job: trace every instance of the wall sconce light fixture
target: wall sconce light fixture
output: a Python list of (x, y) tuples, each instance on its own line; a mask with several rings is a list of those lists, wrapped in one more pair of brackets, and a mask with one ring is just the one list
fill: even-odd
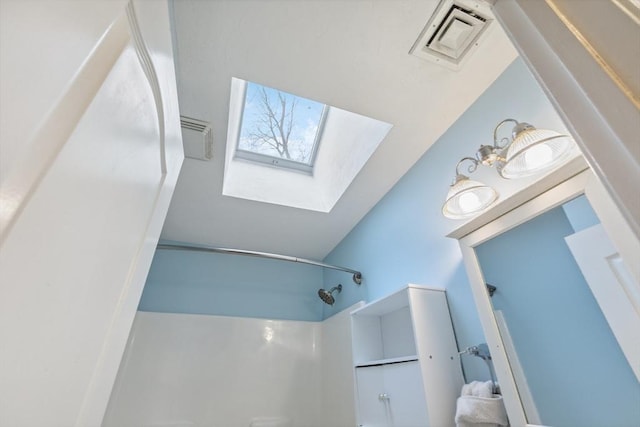
[[(556, 166), (565, 160), (570, 153), (573, 145), (573, 139), (569, 136), (550, 130), (538, 129), (529, 124), (512, 119), (504, 119), (494, 129), (494, 145), (481, 145), (474, 157), (463, 157), (456, 166), (456, 177), (448, 192), (442, 211), (444, 216), (453, 219), (462, 219), (474, 216), (485, 210), (498, 200), (498, 192), (491, 187), (477, 181), (472, 180), (460, 172), (460, 166), (466, 161), (471, 162), (466, 171), (470, 174), (476, 171), (479, 164), (490, 167), (496, 166), (496, 170), (502, 178), (509, 179), (521, 178), (544, 172)], [(505, 123), (514, 123), (511, 138), (503, 138), (498, 141), (498, 131)]]

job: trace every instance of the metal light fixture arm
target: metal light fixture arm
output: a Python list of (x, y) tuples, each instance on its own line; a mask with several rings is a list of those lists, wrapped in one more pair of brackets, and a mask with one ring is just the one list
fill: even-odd
[(492, 167), (496, 165), (499, 169), (505, 161), (504, 154), (511, 143), (512, 143), (514, 135), (511, 136), (511, 139), (507, 137), (498, 140), (498, 131), (505, 123), (515, 123), (514, 132), (520, 124), (517, 120), (508, 118), (502, 121), (494, 128), (493, 137), (493, 145), (481, 145), (475, 155), (478, 162), (487, 167)]
[[(537, 129), (531, 125), (511, 118), (507, 118), (498, 123), (494, 128), (492, 145), (481, 145), (473, 157), (464, 157), (456, 164), (456, 177), (448, 192), (442, 210), (444, 216), (454, 219), (462, 219), (471, 217), (485, 210), (497, 200), (498, 194), (496, 190), (489, 186), (477, 181), (471, 180), (466, 176), (460, 173), (461, 165), (466, 161), (471, 162), (467, 169), (468, 174), (474, 173), (480, 164), (489, 167), (495, 167), (501, 178), (508, 179), (519, 178), (539, 173), (558, 165), (569, 156), (572, 142), (570, 137), (551, 130)], [(498, 133), (503, 126), (508, 123), (513, 125), (510, 136), (499, 139)]]
[[(509, 118), (503, 120), (499, 123), (498, 123), (494, 129), (494, 148), (497, 150), (503, 150), (513, 141), (513, 137), (515, 132), (515, 128), (521, 123), (516, 120)], [(501, 145), (498, 141), (498, 134), (499, 129), (506, 123), (514, 123), (514, 129), (511, 138), (503, 137), (505, 138), (500, 139)]]
[(470, 157), (462, 157), (464, 158), (460, 159), (456, 166), (456, 177), (460, 176), (465, 174), (461, 174), (459, 170), (461, 165), (467, 160), (471, 162), (471, 163), (467, 168), (467, 173), (471, 174), (475, 172), (480, 162), (478, 159)]

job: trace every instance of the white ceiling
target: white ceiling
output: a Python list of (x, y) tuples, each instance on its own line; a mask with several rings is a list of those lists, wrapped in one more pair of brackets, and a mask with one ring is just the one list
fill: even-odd
[[(175, 22), (176, 66), (181, 114), (210, 122), (213, 128), (214, 158), (209, 162), (186, 159), (162, 234), (163, 239), (323, 259), (478, 96), (493, 82), (517, 55), (498, 23), (493, 22), (484, 35), (480, 45), (459, 71), (453, 71), (412, 56), (408, 52), (438, 4), (438, 0), (270, 0), (216, 1), (176, 0), (173, 5)], [(223, 196), (222, 190), (231, 77), (242, 78), (393, 124), (392, 129), (330, 213), (322, 213)]]

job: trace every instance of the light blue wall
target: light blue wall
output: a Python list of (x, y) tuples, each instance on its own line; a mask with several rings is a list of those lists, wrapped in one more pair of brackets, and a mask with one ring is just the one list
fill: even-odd
[(317, 296), (317, 291), (322, 285), (322, 269), (302, 264), (243, 256), (181, 251), (158, 250), (155, 255), (139, 306), (140, 311), (221, 315), (260, 318), (318, 321), (322, 319), (322, 303)]
[[(296, 264), (245, 257), (177, 252), (158, 252), (155, 257), (140, 305), (140, 310), (153, 311), (232, 315), (284, 319), (319, 320), (330, 316), (360, 300), (370, 301), (388, 294), (410, 283), (427, 284), (446, 287), (458, 342), (462, 349), (485, 341), (470, 290), (457, 242), (443, 236), (460, 224), (442, 217), (440, 208), (454, 174), (455, 164), (462, 157), (470, 155), (482, 144), (490, 144), (494, 126), (504, 118), (511, 117), (561, 131), (563, 124), (521, 60), (516, 60), (476, 102), (470, 107), (335, 249), (327, 258), (327, 262), (361, 270), (364, 274), (364, 285), (354, 285), (349, 274)], [(498, 187), (503, 195), (528, 182), (499, 180), (494, 170), (486, 168), (473, 176)], [(488, 370), (480, 359), (464, 356), (466, 380), (488, 379)], [(317, 296), (317, 288), (333, 286), (342, 283), (344, 287), (333, 308), (322, 304)]]
[[(334, 307), (324, 306), (324, 316), (328, 317), (359, 300), (370, 301), (389, 294), (409, 283), (440, 286), (446, 288), (459, 348), (465, 348), (485, 341), (457, 242), (444, 236), (461, 223), (442, 217), (441, 207), (455, 172), (455, 165), (460, 158), (472, 155), (481, 144), (491, 144), (494, 126), (507, 117), (529, 122), (540, 127), (563, 130), (562, 123), (522, 61), (517, 59), (440, 138), (394, 187), (361, 221), (327, 257), (324, 261), (361, 270), (364, 275), (364, 284), (358, 288), (338, 272), (325, 271), (326, 286), (341, 281), (348, 284)], [(462, 356), (467, 381), (489, 378), (487, 367), (481, 360), (470, 356)], [(503, 185), (498, 190), (505, 195), (523, 182), (499, 180), (496, 171), (482, 167), (473, 177), (482, 176), (493, 185)]]
[[(558, 207), (479, 246), (476, 250), (486, 281), (498, 288), (491, 300), (495, 309), (502, 310), (543, 424), (558, 427), (634, 426), (640, 422), (640, 385), (623, 354), (563, 237), (575, 233), (562, 207)], [(572, 209), (576, 217), (590, 217), (590, 207), (581, 202)], [(583, 215), (578, 214), (577, 208), (583, 209)]]
[(594, 211), (585, 195), (580, 196), (563, 204), (562, 207), (568, 220), (570, 223), (574, 232), (580, 231), (600, 223), (599, 219)]

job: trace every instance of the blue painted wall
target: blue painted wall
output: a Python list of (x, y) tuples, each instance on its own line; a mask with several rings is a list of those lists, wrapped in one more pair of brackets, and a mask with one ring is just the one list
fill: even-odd
[(585, 195), (580, 196), (563, 204), (562, 207), (568, 220), (570, 223), (574, 232), (580, 231), (600, 223), (599, 219), (594, 211)]
[[(440, 138), (394, 187), (361, 221), (327, 257), (324, 261), (361, 270), (364, 275), (364, 284), (359, 287), (348, 283), (334, 307), (324, 306), (324, 316), (328, 317), (359, 300), (370, 301), (392, 293), (409, 283), (446, 287), (453, 322), (459, 347), (465, 348), (485, 341), (457, 242), (444, 236), (462, 223), (444, 218), (441, 213), (441, 207), (455, 173), (455, 165), (460, 158), (472, 155), (481, 144), (491, 144), (494, 126), (505, 118), (515, 118), (539, 126), (562, 131), (564, 127), (560, 119), (522, 61), (517, 59)], [(482, 167), (472, 177), (494, 186), (505, 197), (528, 184), (530, 180), (507, 181), (499, 178), (495, 170)], [(489, 379), (488, 369), (482, 360), (469, 356), (463, 356), (466, 381)], [(347, 280), (342, 274), (326, 270), (325, 281), (327, 285)]]
[[(461, 223), (443, 218), (440, 208), (454, 175), (456, 162), (462, 157), (472, 155), (480, 144), (490, 144), (495, 124), (508, 117), (525, 120), (533, 124), (562, 131), (564, 126), (522, 61), (517, 59), (450, 128), (326, 258), (326, 262), (361, 270), (364, 275), (364, 284), (357, 287), (346, 273), (289, 263), (244, 257), (163, 251), (156, 254), (139, 308), (145, 311), (214, 314), (283, 319), (318, 320), (328, 317), (361, 300), (370, 301), (392, 293), (409, 283), (425, 284), (446, 287), (459, 347), (465, 348), (485, 341), (470, 290), (457, 242), (444, 236)], [(493, 169), (481, 168), (473, 177), (496, 187), (504, 197), (531, 183), (532, 179), (513, 181), (500, 180)], [(466, 380), (488, 379), (488, 370), (481, 359), (464, 356)], [(334, 308), (322, 304), (316, 295), (319, 287), (329, 288), (339, 283), (343, 284), (343, 292), (337, 296)]]
[(322, 319), (322, 303), (317, 296), (317, 291), (322, 285), (322, 269), (302, 264), (243, 256), (180, 251), (158, 250), (155, 255), (139, 306), (140, 311), (221, 315), (260, 318), (318, 321)]
[[(564, 237), (575, 232), (562, 207), (558, 207), (480, 245), (476, 250), (486, 281), (497, 287), (497, 291), (492, 298), (493, 308), (502, 310), (543, 424), (558, 427), (620, 427), (637, 425), (640, 421), (640, 385), (623, 354), (566, 243)], [(570, 207), (574, 219), (593, 219), (592, 211), (585, 199), (580, 199)]]

